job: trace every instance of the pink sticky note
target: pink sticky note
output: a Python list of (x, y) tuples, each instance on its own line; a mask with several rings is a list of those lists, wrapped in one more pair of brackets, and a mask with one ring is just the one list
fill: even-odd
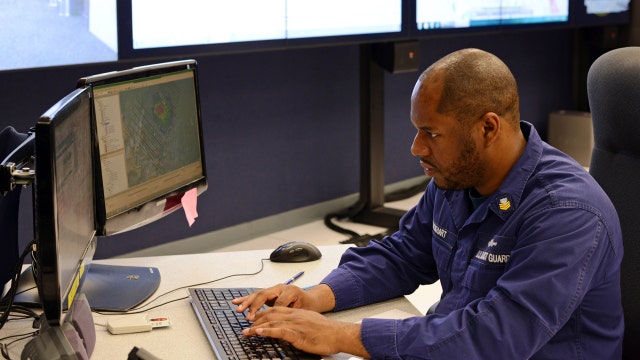
[(186, 192), (185, 192), (181, 199), (181, 201), (188, 223), (190, 227), (198, 216), (197, 209), (197, 190), (198, 189), (194, 188)]

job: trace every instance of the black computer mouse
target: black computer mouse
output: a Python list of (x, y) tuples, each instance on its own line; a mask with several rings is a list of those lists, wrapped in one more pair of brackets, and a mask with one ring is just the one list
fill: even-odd
[(270, 260), (273, 262), (306, 262), (320, 259), (322, 255), (318, 248), (314, 245), (306, 242), (299, 242), (295, 241), (293, 242), (289, 242), (279, 246), (270, 254)]

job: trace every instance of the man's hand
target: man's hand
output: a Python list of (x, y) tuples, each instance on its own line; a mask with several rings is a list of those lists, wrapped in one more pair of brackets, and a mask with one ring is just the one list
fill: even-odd
[(289, 285), (279, 284), (272, 287), (260, 290), (247, 296), (235, 299), (231, 302), (238, 306), (236, 312), (243, 312), (248, 309), (246, 316), (247, 320), (254, 321), (257, 313), (263, 305), (287, 307), (303, 309), (319, 312), (324, 312), (332, 310), (335, 306), (335, 298), (330, 288), (326, 285), (321, 284), (313, 287), (307, 290), (304, 290), (294, 285)]
[(324, 355), (343, 352), (366, 358), (370, 357), (363, 345), (360, 338), (360, 324), (341, 322), (329, 319), (318, 312), (279, 306), (275, 306), (256, 314), (254, 324), (249, 328), (243, 330), (243, 335), (247, 337), (254, 336), (262, 336), (282, 339), (290, 343), (295, 347), (306, 352)]

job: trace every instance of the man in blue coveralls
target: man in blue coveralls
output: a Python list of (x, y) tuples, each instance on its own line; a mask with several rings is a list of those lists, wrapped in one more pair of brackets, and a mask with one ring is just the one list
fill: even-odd
[[(340, 265), (319, 284), (305, 291), (293, 285), (276, 285), (235, 301), (239, 311), (249, 310), (247, 318), (255, 323), (244, 332), (245, 336), (261, 335), (283, 339), (308, 352), (323, 354), (344, 352), (367, 358), (447, 359), (620, 359), (623, 325), (619, 280), (623, 249), (619, 221), (612, 203), (595, 181), (577, 162), (543, 142), (533, 126), (519, 119), (519, 100), (516, 81), (506, 65), (494, 55), (477, 49), (463, 49), (438, 60), (419, 77), (411, 97), (411, 121), (418, 131), (410, 151), (419, 159), (426, 175), (432, 178), (420, 202), (401, 219), (399, 232), (363, 248), (351, 248), (343, 255)], [(320, 314), (368, 304), (413, 292), (421, 284), (430, 284), (439, 280), (443, 293), (434, 314), (401, 320), (364, 319), (361, 324), (337, 322)], [(258, 312), (263, 303), (273, 307)]]

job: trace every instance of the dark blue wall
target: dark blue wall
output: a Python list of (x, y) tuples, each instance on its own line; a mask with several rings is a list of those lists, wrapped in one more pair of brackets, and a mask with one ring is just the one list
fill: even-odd
[[(198, 210), (200, 217), (190, 229), (182, 213), (177, 213), (138, 230), (101, 240), (96, 257), (106, 257), (192, 236), (355, 193), (359, 187), (358, 108), (358, 47), (356, 45), (199, 57), (202, 111), (210, 189), (199, 198)], [(521, 93), (521, 117), (535, 124), (544, 138), (547, 116), (550, 111), (571, 108), (573, 87), (573, 34), (571, 30), (542, 31), (436, 38), (421, 41), (421, 70), (446, 53), (465, 47), (477, 47), (490, 51), (502, 58), (516, 75)], [(0, 128), (11, 125), (25, 132), (47, 108), (74, 88), (76, 79), (84, 75), (125, 68), (142, 63), (112, 63), (0, 73)], [(385, 182), (392, 183), (422, 175), (419, 163), (408, 154), (414, 131), (409, 121), (409, 96), (419, 73), (385, 75)], [(31, 237), (30, 198), (31, 192), (28, 188), (23, 194), (21, 233), (23, 241)], [(165, 61), (154, 59), (143, 63)]]

